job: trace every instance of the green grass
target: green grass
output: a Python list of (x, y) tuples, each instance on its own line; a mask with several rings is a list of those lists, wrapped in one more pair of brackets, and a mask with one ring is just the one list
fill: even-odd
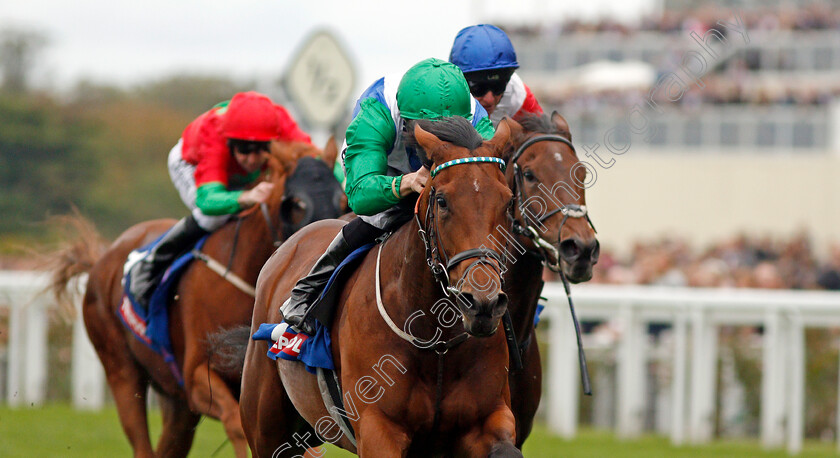
[[(703, 446), (686, 446), (678, 447), (672, 446), (666, 437), (647, 435), (635, 440), (620, 440), (610, 432), (587, 429), (580, 430), (577, 438), (570, 441), (551, 435), (545, 427), (538, 426), (525, 444), (524, 453), (525, 457), (599, 457), (642, 457), (646, 458), (703, 457), (729, 457), (733, 458), (756, 457), (790, 457), (784, 450), (764, 451), (757, 440), (719, 441)], [(836, 449), (833, 444), (806, 442), (801, 457), (837, 457)]]
[[(27, 409), (11, 409), (4, 406), (0, 407), (0, 457), (96, 457), (131, 456), (131, 450), (121, 430), (115, 409), (111, 407), (100, 412), (78, 412), (65, 405), (51, 405), (46, 407)], [(552, 435), (543, 427), (537, 427), (526, 444), (524, 452), (525, 457), (679, 457), (787, 457), (784, 451), (763, 451), (757, 441), (720, 441), (701, 447), (672, 447), (666, 437), (648, 436), (632, 441), (620, 441), (612, 433), (583, 429), (575, 440), (567, 441)], [(199, 425), (191, 457), (208, 457), (213, 456), (232, 457), (232, 448), (226, 441), (223, 429), (218, 421), (206, 420)], [(836, 456), (835, 447), (831, 444), (806, 442), (803, 457)], [(150, 417), (151, 436), (156, 438), (160, 431), (160, 416), (154, 412)], [(348, 452), (330, 446), (326, 456), (333, 457), (353, 456)]]

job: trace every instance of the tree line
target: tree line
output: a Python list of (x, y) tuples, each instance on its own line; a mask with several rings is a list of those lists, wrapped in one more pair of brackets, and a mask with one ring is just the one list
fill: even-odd
[(30, 82), (38, 51), (48, 42), (38, 33), (3, 29), (0, 35), (0, 191), (0, 253), (12, 251), (59, 236), (48, 217), (70, 213), (74, 207), (94, 222), (103, 235), (112, 238), (131, 225), (144, 220), (165, 217), (180, 218), (186, 211), (170, 181), (166, 167), (166, 157), (187, 124), (199, 114), (235, 93), (253, 88), (253, 82), (237, 82), (225, 77), (198, 75), (176, 75), (126, 88), (81, 81), (72, 90), (61, 94), (30, 88)]

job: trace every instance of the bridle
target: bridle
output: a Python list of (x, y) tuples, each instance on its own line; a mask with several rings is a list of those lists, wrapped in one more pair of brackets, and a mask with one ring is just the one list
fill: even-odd
[[(419, 212), (420, 197), (416, 200), (414, 217), (418, 227), (418, 233), (424, 244), (426, 261), (433, 275), (447, 297), (453, 294), (457, 296), (462, 293), (460, 288), (466, 281), (467, 276), (471, 270), (482, 264), (488, 265), (496, 271), (501, 279), (504, 261), (502, 257), (497, 251), (486, 247), (467, 249), (456, 254), (450, 258), (447, 254), (439, 237), (438, 222), (436, 216), (436, 210), (438, 206), (435, 187), (431, 185), (428, 196), (428, 202), (424, 222), (421, 223)], [(471, 157), (447, 162), (436, 167), (430, 174), (432, 178), (442, 170), (455, 165), (487, 162), (499, 164), (503, 174), (505, 169), (504, 161), (494, 157)], [(465, 270), (455, 286), (451, 285), (449, 279), (449, 271), (462, 262), (471, 259), (475, 259)], [(494, 259), (495, 263), (489, 261)]]
[[(527, 217), (523, 218), (524, 224), (520, 222), (512, 215), (514, 232), (532, 239), (541, 250), (540, 256), (547, 267), (560, 275), (567, 298), (576, 333), (579, 357), (579, 367), (584, 394), (591, 395), (591, 388), (585, 355), (582, 343), (580, 326), (578, 322), (570, 292), (570, 286), (561, 265), (562, 261), (558, 251), (552, 244), (541, 237), (537, 229), (529, 221)], [(518, 205), (522, 205), (529, 199), (524, 190), (524, 174), (517, 162), (527, 148), (539, 142), (548, 141), (564, 143), (576, 154), (576, 149), (570, 140), (560, 135), (544, 134), (532, 137), (527, 140), (516, 150), (509, 163), (513, 165), (514, 180), (513, 193)], [(558, 213), (562, 213), (563, 217), (558, 232), (558, 239), (562, 233), (562, 229), (569, 218), (584, 218), (595, 233), (597, 232), (589, 216), (585, 205), (571, 204), (564, 204), (560, 201), (560, 207), (546, 213), (536, 222), (541, 226), (547, 220)], [(552, 265), (548, 255), (552, 255), (556, 262)]]
[[(576, 154), (575, 146), (566, 138), (559, 135), (546, 134), (532, 137), (520, 145), (509, 162), (513, 167), (514, 179), (513, 192), (518, 205), (522, 205), (531, 198), (525, 194), (523, 172), (517, 162), (527, 148), (539, 142), (548, 141), (565, 143)], [(547, 267), (555, 272), (561, 272), (561, 260), (558, 250), (552, 244), (541, 237), (538, 230), (525, 216), (522, 223), (514, 217), (513, 230), (517, 233), (532, 239), (541, 251), (541, 255)], [(536, 221), (540, 226), (550, 218), (558, 213), (562, 213), (563, 217), (558, 234), (562, 234), (562, 229), (569, 218), (585, 218), (593, 231), (598, 233), (588, 214), (586, 205), (560, 203), (559, 207), (548, 212)], [(550, 263), (551, 256), (556, 260), (554, 264)]]

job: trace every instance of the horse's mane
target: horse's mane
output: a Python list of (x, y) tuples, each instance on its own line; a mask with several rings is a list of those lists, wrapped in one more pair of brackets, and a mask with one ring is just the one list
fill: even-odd
[(471, 151), (476, 149), (482, 144), (483, 139), (468, 120), (460, 116), (453, 116), (451, 117), (446, 117), (435, 120), (411, 120), (406, 123), (406, 130), (404, 133), (404, 141), (407, 145), (415, 148), (423, 163), (427, 165), (431, 162), (423, 149), (417, 142), (414, 133), (414, 128), (415, 124), (419, 124), (422, 129), (434, 135), (441, 140), (467, 149)]
[(536, 114), (528, 114), (518, 121), (526, 131), (548, 134), (557, 134), (571, 140), (571, 133), (568, 131), (559, 127), (552, 119), (552, 115), (544, 114), (540, 115)]

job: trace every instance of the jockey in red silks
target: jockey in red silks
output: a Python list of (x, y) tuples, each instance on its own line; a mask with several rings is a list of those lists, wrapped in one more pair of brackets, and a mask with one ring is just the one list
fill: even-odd
[(270, 141), (274, 139), (311, 143), (310, 137), (301, 130), (285, 108), (272, 102), (267, 96), (254, 92), (236, 93), (231, 100), (220, 103), (201, 115), (186, 127), (180, 140), (171, 150), (168, 159), (168, 167), (171, 178), (183, 201), (191, 211), (190, 215), (177, 222), (141, 260), (129, 256), (131, 279), (130, 288), (136, 300), (146, 307), (159, 277), (167, 266), (202, 237), (220, 227), (235, 214), (254, 205), (265, 202), (272, 192), (273, 183), (263, 182), (249, 190), (242, 190), (257, 180), (266, 166)]
[(486, 23), (464, 28), (457, 34), (452, 47), (449, 60), (460, 68), (468, 82), (471, 93), (484, 107), (495, 125), (504, 117), (518, 119), (527, 114), (542, 114), (543, 110), (531, 91), (514, 72), (519, 67), (513, 46), (505, 32), (495, 26)]

